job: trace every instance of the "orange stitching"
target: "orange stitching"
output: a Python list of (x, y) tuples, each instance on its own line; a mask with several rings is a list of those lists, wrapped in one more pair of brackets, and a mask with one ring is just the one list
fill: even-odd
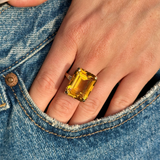
[(26, 58), (27, 58), (27, 56), (31, 55), (29, 54), (36, 50), (36, 48), (38, 48), (44, 43), (48, 40), (52, 38), (57, 32), (56, 32), (50, 36), (40, 44), (28, 53), (20, 59), (14, 63), (9, 67), (1, 71), (0, 74), (3, 72), (7, 71), (8, 70), (20, 62)]
[(1, 15), (2, 13), (3, 12), (11, 7), (11, 6), (6, 7), (8, 8), (3, 9), (0, 13)]
[(51, 131), (45, 129), (39, 125), (29, 116), (27, 112), (21, 104), (15, 92), (11, 86), (11, 88), (12, 90), (15, 96), (15, 97), (17, 100), (20, 106), (31, 121), (38, 127), (44, 131), (50, 134), (52, 134), (59, 137), (64, 138), (71, 139), (80, 138), (93, 135), (101, 132), (116, 128), (116, 127), (120, 126), (128, 121), (132, 119), (140, 113), (145, 109), (151, 104), (159, 97), (160, 97), (160, 94), (153, 100), (147, 105), (142, 109), (134, 115), (128, 119), (121, 123), (112, 127), (106, 128), (102, 130), (97, 131), (92, 133), (79, 136), (73, 137), (71, 137), (63, 136), (53, 132), (49, 132)]
[[(113, 122), (125, 116), (126, 116), (131, 113), (138, 108), (147, 101), (147, 99), (141, 103), (136, 107), (132, 110), (131, 111), (131, 112), (125, 114), (119, 117), (114, 120), (106, 122), (102, 122), (98, 124), (96, 124), (83, 128), (75, 130), (64, 129), (64, 128), (57, 126), (54, 127), (56, 128), (64, 130), (62, 131), (73, 132), (77, 132), (88, 129), (93, 127), (97, 127), (96, 126), (105, 124)], [(48, 123), (48, 124), (52, 126), (52, 123), (51, 123), (38, 114), (36, 110), (35, 112), (35, 110), (29, 102), (25, 95), (24, 94), (20, 85), (18, 84), (22, 94), (23, 94), (23, 98), (24, 97), (31, 108), (36, 114), (38, 116), (43, 120)]]
[(21, 92), (23, 95), (23, 96), (27, 102), (28, 104), (31, 108), (36, 114), (37, 115), (43, 120), (48, 123), (48, 124), (52, 126), (52, 123), (51, 123), (38, 114), (34, 109), (24, 94), (20, 85), (18, 83), (19, 89), (20, 87)]
[(6, 105), (6, 103), (4, 103), (1, 93), (0, 96), (2, 103), (0, 106), (0, 108), (3, 107), (7, 106)]
[(152, 103), (160, 96), (160, 94), (153, 100), (141, 110), (137, 113), (125, 121), (115, 126), (108, 128), (106, 128), (102, 130), (97, 131), (92, 133), (79, 136), (75, 137), (70, 137), (59, 135), (53, 132), (51, 132), (48, 130), (46, 130), (37, 124), (36, 124), (34, 120), (29, 116), (24, 108), (24, 106), (23, 108), (19, 100), (18, 99), (18, 98), (15, 93), (12, 87), (12, 91), (13, 91), (16, 98), (18, 102), (21, 107), (25, 112), (26, 114), (33, 123), (40, 128), (45, 131), (51, 134), (64, 138), (71, 139), (84, 137), (93, 135), (94, 134), (98, 133), (111, 129), (115, 128), (125, 123), (133, 118), (140, 113), (145, 109)]
[(2, 104), (1, 103), (0, 108), (7, 106), (6, 105), (6, 103)]

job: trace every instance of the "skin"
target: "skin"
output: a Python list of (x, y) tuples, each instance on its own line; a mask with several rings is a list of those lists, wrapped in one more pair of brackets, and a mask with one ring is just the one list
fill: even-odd
[(46, 1), (48, 0), (9, 0), (8, 3), (16, 7), (27, 7), (36, 6), (41, 4), (45, 2)]
[[(109, 116), (121, 111), (132, 104), (142, 89), (145, 85), (154, 75), (160, 68), (160, 14), (160, 0), (86, 0), (73, 0), (53, 43), (52, 47), (45, 61), (31, 87), (29, 93), (36, 105), (43, 111), (49, 106), (46, 113), (51, 117), (52, 117), (63, 123), (69, 123), (70, 125), (86, 123), (94, 119), (98, 114), (107, 98), (116, 84), (120, 82), (118, 87), (112, 99), (105, 116)], [(98, 80), (93, 90), (88, 98), (84, 103), (74, 99), (63, 93), (69, 81), (64, 76), (70, 67), (69, 74), (72, 75), (77, 68), (80, 67), (98, 76)]]

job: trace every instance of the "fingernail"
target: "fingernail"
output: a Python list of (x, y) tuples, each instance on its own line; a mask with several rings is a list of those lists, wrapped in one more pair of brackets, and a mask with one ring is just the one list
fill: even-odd
[(0, 4), (10, 1), (8, 0), (0, 0)]

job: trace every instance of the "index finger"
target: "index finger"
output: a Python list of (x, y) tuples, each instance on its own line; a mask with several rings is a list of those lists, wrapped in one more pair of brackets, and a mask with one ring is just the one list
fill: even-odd
[(40, 70), (29, 91), (30, 95), (37, 106), (43, 111), (44, 111), (48, 104), (54, 96), (56, 93), (63, 79), (65, 74), (72, 64), (75, 58), (76, 51), (76, 47), (73, 41), (65, 36), (61, 35), (61, 33), (57, 33), (57, 35), (49, 53), (46, 58)]

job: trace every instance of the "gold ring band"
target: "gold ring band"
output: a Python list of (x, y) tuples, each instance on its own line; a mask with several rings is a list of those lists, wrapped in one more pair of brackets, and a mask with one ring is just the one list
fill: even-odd
[(81, 68), (78, 68), (73, 75), (74, 76), (72, 76), (67, 73), (65, 75), (66, 77), (69, 81), (69, 83), (65, 90), (65, 93), (70, 96), (82, 102), (84, 102), (88, 97), (90, 93), (93, 89), (95, 85), (95, 84), (97, 81), (97, 77), (91, 73)]
[(65, 75), (68, 80), (70, 81), (72, 78), (72, 76), (67, 73)]

